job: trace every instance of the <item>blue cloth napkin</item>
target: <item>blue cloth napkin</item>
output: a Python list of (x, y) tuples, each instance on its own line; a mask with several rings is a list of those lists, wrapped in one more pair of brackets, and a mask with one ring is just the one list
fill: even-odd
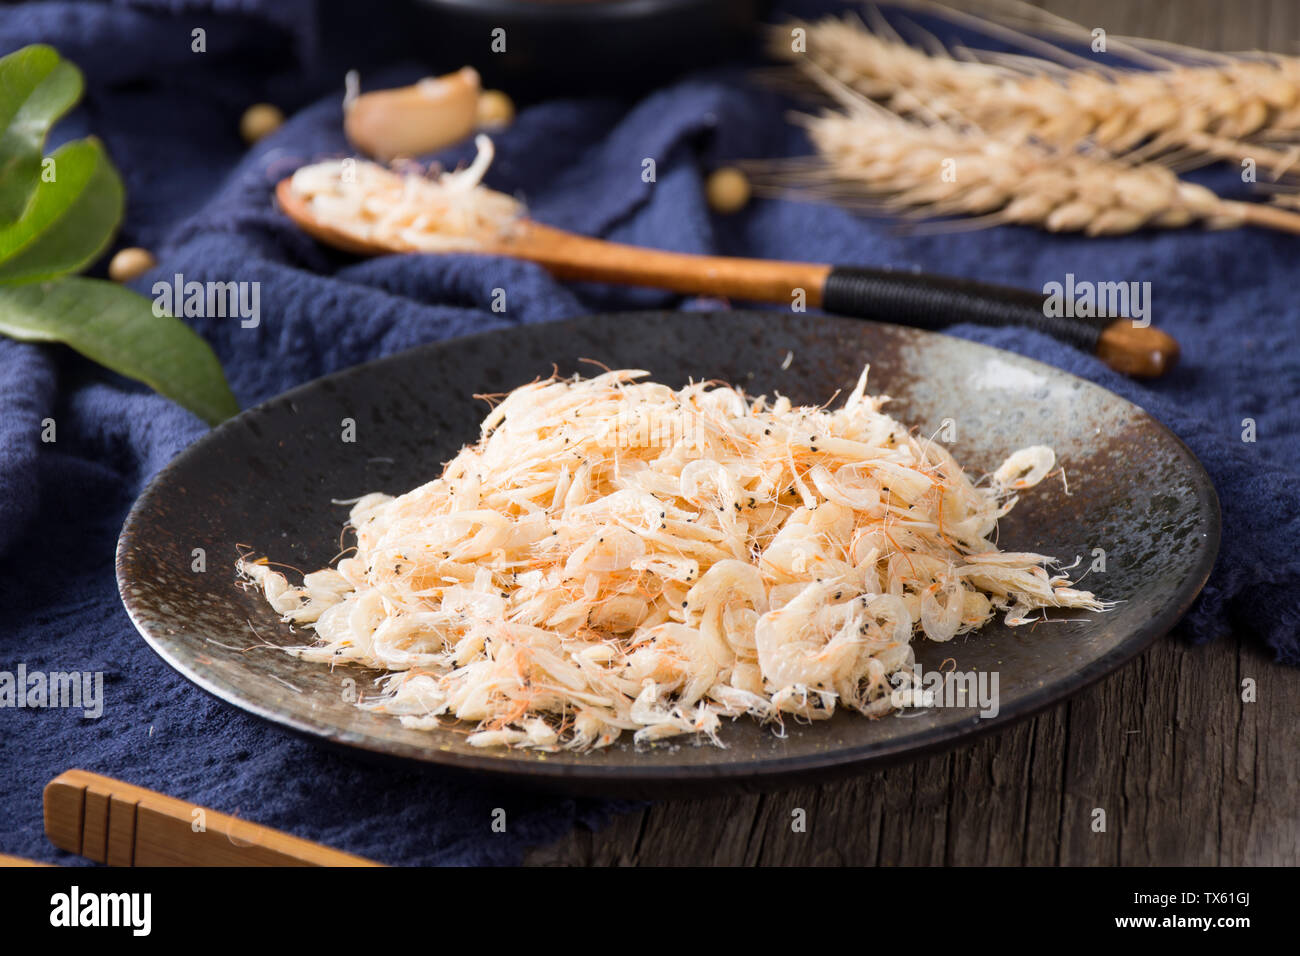
[[(1155, 320), (1184, 344), (1183, 365), (1159, 383), (1139, 384), (1113, 373), (1093, 358), (1030, 331), (956, 327), (953, 333), (1033, 356), (1113, 389), (1151, 411), (1190, 445), (1211, 473), (1222, 501), (1225, 534), (1215, 575), (1178, 632), (1198, 643), (1232, 632), (1269, 645), (1278, 660), (1299, 664), (1300, 380), (1291, 267), (1300, 239), (1257, 231), (1148, 233), (1099, 241), (1014, 228), (920, 236), (831, 207), (763, 199), (728, 219), (711, 215), (701, 193), (704, 172), (729, 158), (805, 153), (808, 145), (784, 119), (785, 105), (734, 68), (685, 77), (635, 103), (606, 98), (552, 101), (528, 108), (499, 136), (490, 185), (523, 196), (538, 220), (589, 234), (683, 251), (919, 268), (1038, 289), (1050, 280), (1151, 281)], [(190, 320), (213, 346), (245, 408), (324, 373), (415, 345), (460, 334), (617, 308), (698, 304), (650, 291), (562, 285), (528, 263), (465, 256), (395, 257), (359, 262), (322, 248), (294, 229), (269, 201), (273, 182), (304, 161), (347, 152), (339, 127), (343, 71), (360, 65), (367, 87), (411, 81), (422, 71), (403, 64), (410, 36), (382, 25), (385, 5), (273, 0), (136, 0), (124, 3), (36, 3), (0, 10), (0, 52), (47, 41), (82, 67), (88, 79), (85, 105), (59, 128), (63, 137), (93, 132), (103, 139), (128, 184), (128, 215), (119, 243), (154, 249), (161, 265), (134, 285), (141, 291), (179, 271), (190, 281), (260, 281), (262, 321), (251, 330), (228, 318)], [(74, 766), (107, 773), (388, 863), (496, 863), (517, 861), (526, 846), (553, 839), (578, 823), (597, 825), (617, 804), (531, 795), (477, 784), (437, 771), (372, 766), (282, 733), (207, 698), (146, 649), (120, 606), (112, 573), (113, 548), (125, 511), (150, 477), (206, 428), (171, 403), (64, 350), (0, 340), (0, 670), (104, 672), (105, 711), (97, 721), (68, 710), (0, 709), (0, 852), (62, 859), (41, 836), (40, 789), (61, 770)], [(236, 132), (243, 108), (263, 99), (281, 103), (292, 116), (278, 132), (248, 151)], [(491, 311), (492, 289), (509, 288), (509, 312)], [(439, 157), (449, 166), (470, 156), (467, 143)], [(57, 442), (41, 442), (45, 418), (56, 420)], [(657, 162), (657, 182), (640, 178), (646, 156)], [(491, 829), (495, 808), (506, 809), (506, 832)], [(1256, 421), (1258, 441), (1241, 440), (1246, 418)], [(206, 53), (191, 49), (195, 29), (205, 30)]]

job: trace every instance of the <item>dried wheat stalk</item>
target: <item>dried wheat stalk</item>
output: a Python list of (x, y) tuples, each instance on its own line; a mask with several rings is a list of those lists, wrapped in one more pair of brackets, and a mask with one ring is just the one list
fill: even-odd
[(765, 191), (789, 188), (894, 214), (923, 217), (978, 216), (978, 226), (1009, 223), (1094, 235), (1125, 234), (1144, 227), (1175, 228), (1197, 223), (1216, 229), (1251, 224), (1300, 234), (1300, 215), (1279, 208), (1222, 199), (1208, 189), (1182, 180), (1163, 165), (1131, 163), (1075, 151), (1055, 151), (1036, 144), (995, 139), (970, 126), (958, 127), (935, 117), (924, 123), (899, 117), (823, 76), (827, 89), (841, 101), (845, 110), (801, 117), (820, 156), (811, 163), (760, 164), (751, 168), (757, 186)]
[[(1300, 149), (1276, 149), (1264, 143), (1300, 136), (1300, 59), (1280, 56), (1156, 70), (1065, 69), (1050, 61), (1031, 57), (997, 57), (995, 62), (956, 59), (939, 48), (930, 54), (892, 36), (882, 20), (876, 33), (858, 19), (850, 16), (789, 24), (772, 32), (772, 51), (799, 64), (809, 61), (846, 85), (904, 115), (932, 115), (965, 121), (1002, 138), (1037, 141), (1062, 150), (1086, 144), (1114, 155), (1149, 158), (1176, 152), (1236, 162), (1247, 156), (1279, 176), (1300, 160)], [(806, 54), (792, 51), (790, 30), (797, 25), (806, 31)]]

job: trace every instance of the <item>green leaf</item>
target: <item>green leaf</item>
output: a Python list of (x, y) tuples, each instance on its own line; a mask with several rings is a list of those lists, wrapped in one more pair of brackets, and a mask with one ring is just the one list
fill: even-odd
[(83, 90), (82, 76), (74, 65), (61, 59), (53, 47), (32, 44), (0, 59), (0, 224), (12, 223), (22, 214), (39, 182), (44, 144), (50, 129), (80, 98)]
[(62, 342), (104, 366), (145, 383), (214, 424), (238, 412), (238, 406), (226, 382), (219, 363), (209, 346), (179, 319), (154, 314), (152, 303), (134, 292), (111, 283), (78, 278), (57, 278), (84, 269), (107, 248), (124, 212), (124, 185), (100, 143), (92, 138), (68, 143), (47, 159), (41, 157), (50, 128), (79, 100), (84, 86), (80, 72), (49, 46), (33, 45), (0, 59), (0, 333), (25, 341)]
[(120, 179), (99, 142), (92, 138), (66, 144), (52, 155), (55, 162), (56, 178), (54, 182), (41, 182), (33, 199), (18, 221), (0, 230), (0, 282), (25, 282), (47, 279), (83, 269), (97, 258), (110, 242), (122, 215), (124, 204), (124, 190)]
[(239, 412), (239, 407), (225, 380), (219, 362), (206, 342), (176, 317), (154, 315), (153, 302), (130, 290), (107, 281), (70, 277), (51, 282), (0, 287), (0, 332), (22, 341), (61, 342), (102, 365), (148, 385), (213, 425)]

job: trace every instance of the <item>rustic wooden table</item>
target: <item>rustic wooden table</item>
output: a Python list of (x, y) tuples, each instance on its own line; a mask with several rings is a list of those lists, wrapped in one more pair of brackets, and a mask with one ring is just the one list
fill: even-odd
[[(598, 832), (581, 829), (528, 855), (531, 864), (706, 864), (1207, 865), (1300, 863), (1300, 670), (1275, 664), (1256, 637), (1247, 633), (1195, 648), (1176, 634), (1163, 639), (1118, 673), (1028, 722), (954, 751), (835, 783), (768, 794), (665, 802), (619, 817)], [(1048, 0), (1038, 5), (1091, 27), (1226, 50), (1261, 48), (1300, 53), (1300, 3), (1283, 0)], [(1242, 702), (1242, 683), (1248, 677), (1256, 682), (1256, 702)], [(806, 811), (806, 832), (792, 832), (792, 810)], [(1093, 832), (1094, 809), (1106, 812), (1106, 832)]]

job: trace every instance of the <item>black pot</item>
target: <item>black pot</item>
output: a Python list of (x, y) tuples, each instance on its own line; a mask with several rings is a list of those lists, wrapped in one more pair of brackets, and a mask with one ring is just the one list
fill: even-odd
[[(521, 103), (550, 96), (642, 92), (682, 72), (743, 56), (754, 48), (757, 27), (768, 0), (413, 0), (416, 29), (427, 30), (430, 53), (445, 70), (469, 64), (481, 72), (486, 87), (501, 88)], [(503, 29), (505, 51), (493, 50), (494, 37), (501, 40)]]

